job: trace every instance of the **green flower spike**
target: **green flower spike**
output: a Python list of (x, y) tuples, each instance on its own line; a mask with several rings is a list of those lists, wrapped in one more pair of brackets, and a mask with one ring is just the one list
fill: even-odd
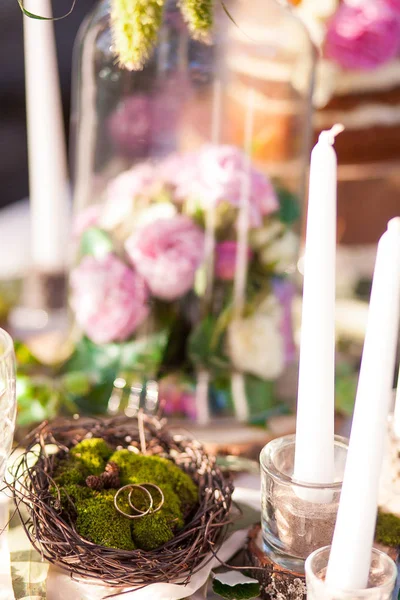
[(115, 54), (118, 56), (119, 64), (129, 70), (138, 70), (142, 69), (147, 59), (149, 58), (157, 40), (158, 31), (162, 21), (164, 0), (111, 0), (111, 20), (114, 50)]
[(211, 42), (211, 32), (213, 24), (213, 0), (180, 0), (180, 10), (193, 38), (206, 42)]

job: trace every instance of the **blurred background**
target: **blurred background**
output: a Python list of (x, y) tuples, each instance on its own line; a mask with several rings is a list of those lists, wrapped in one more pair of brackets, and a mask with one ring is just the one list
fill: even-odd
[[(26, 135), (23, 42), (23, 21), (21, 11), (16, 0), (3, 0), (0, 4), (0, 152), (2, 159), (0, 163), (0, 183), (2, 192), (0, 196), (0, 207), (4, 207), (28, 196), (27, 144)], [(65, 125), (67, 130), (70, 108), (71, 70), (71, 56), (74, 39), (84, 17), (94, 6), (96, 0), (79, 0), (70, 16), (55, 23)], [(66, 13), (71, 5), (71, 0), (58, 0), (54, 5), (58, 14)]]

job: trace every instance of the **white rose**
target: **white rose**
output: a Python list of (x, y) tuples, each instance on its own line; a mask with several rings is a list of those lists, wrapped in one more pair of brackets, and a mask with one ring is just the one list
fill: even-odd
[(257, 313), (248, 318), (233, 320), (228, 329), (228, 352), (233, 364), (238, 370), (253, 374), (263, 379), (275, 379), (282, 373), (284, 366), (284, 342), (280, 330), (280, 320), (277, 316), (277, 311), (272, 315)]
[(275, 239), (283, 234), (284, 230), (284, 226), (279, 220), (274, 220), (269, 222), (268, 226), (251, 231), (250, 236), (251, 245), (255, 250), (259, 250), (269, 244)]
[(288, 229), (282, 236), (278, 237), (271, 243), (264, 247), (260, 252), (259, 257), (262, 264), (273, 267), (274, 272), (279, 273), (286, 273), (295, 262), (298, 252), (298, 245), (299, 243), (298, 236)]

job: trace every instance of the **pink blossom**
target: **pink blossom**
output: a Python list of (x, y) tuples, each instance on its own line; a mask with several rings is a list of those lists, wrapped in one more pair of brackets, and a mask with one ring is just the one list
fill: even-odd
[(110, 182), (107, 191), (107, 202), (114, 202), (123, 201), (129, 199), (131, 203), (138, 196), (142, 196), (150, 194), (156, 180), (156, 174), (154, 168), (147, 162), (136, 165), (128, 170), (123, 172)]
[[(236, 241), (223, 241), (225, 242), (218, 243), (216, 247), (215, 268), (216, 276), (220, 279), (227, 281), (234, 279), (235, 275), (238, 245)], [(247, 255), (249, 261), (251, 259), (253, 254), (250, 248), (247, 248)]]
[(182, 154), (176, 153), (170, 155), (159, 164), (158, 173), (164, 185), (172, 188), (174, 199), (181, 202), (193, 196), (194, 187), (200, 176), (199, 171), (199, 167), (198, 154), (190, 152)]
[(197, 415), (196, 410), (196, 398), (195, 389), (186, 382), (178, 380), (180, 379), (173, 375), (169, 375), (161, 380), (160, 385), (159, 394), (165, 416), (170, 416), (180, 414), (185, 416), (195, 421)]
[(140, 275), (125, 265), (122, 261), (111, 253), (99, 259), (92, 256), (85, 256), (77, 267), (73, 269), (70, 280), (72, 292), (71, 304), (78, 323), (88, 337), (94, 342), (100, 344), (126, 340), (147, 317), (149, 310), (147, 303), (148, 295), (147, 289), (144, 281)]
[(99, 204), (95, 204), (89, 206), (85, 209), (76, 215), (74, 219), (72, 231), (73, 236), (78, 238), (88, 229), (92, 227), (97, 225), (99, 219), (101, 214), (102, 206)]
[(287, 364), (293, 361), (296, 353), (296, 349), (294, 339), (293, 327), (292, 310), (293, 299), (295, 294), (295, 288), (292, 282), (287, 279), (274, 279), (272, 285), (274, 293), (282, 308), (282, 318), (280, 328), (284, 343), (285, 359)]
[(395, 12), (400, 13), (400, 0), (386, 0), (386, 2)]
[(129, 97), (123, 100), (109, 118), (108, 123), (108, 130), (111, 138), (116, 148), (121, 154), (138, 158), (146, 156), (150, 150), (152, 130), (152, 107), (151, 98), (144, 94), (137, 94)]
[(178, 75), (171, 77), (152, 94), (137, 93), (123, 99), (109, 118), (107, 124), (110, 137), (115, 147), (120, 154), (133, 158), (144, 158), (151, 153), (163, 152), (175, 146), (175, 136), (177, 120), (187, 88), (186, 80)]
[(207, 145), (200, 151), (198, 171), (200, 179), (194, 184), (198, 186), (196, 190), (200, 197), (213, 204), (218, 204), (225, 201), (236, 207), (240, 207), (243, 198), (249, 195), (250, 224), (256, 227), (261, 225), (262, 217), (276, 211), (279, 206), (277, 197), (273, 186), (268, 178), (252, 166), (248, 167), (245, 156), (237, 147), (226, 145), (217, 146)]
[(126, 242), (125, 247), (130, 258), (137, 271), (143, 276), (150, 290), (155, 297), (166, 300), (173, 300), (185, 294), (193, 285), (196, 270), (202, 262), (204, 254), (204, 233), (188, 216), (178, 215), (168, 219), (159, 219), (138, 229)]
[(381, 0), (366, 0), (356, 5), (350, 5), (345, 2), (341, 4), (335, 15), (328, 24), (325, 51), (326, 56), (335, 61), (345, 69), (362, 69), (367, 70), (376, 68), (393, 58), (398, 52), (400, 48), (400, 20), (387, 4)]

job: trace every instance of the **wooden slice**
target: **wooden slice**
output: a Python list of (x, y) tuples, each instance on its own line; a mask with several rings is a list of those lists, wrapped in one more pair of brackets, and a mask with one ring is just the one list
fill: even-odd
[(248, 566), (262, 567), (262, 570), (258, 570), (250, 571), (249, 574), (260, 582), (261, 586), (261, 598), (268, 600), (305, 600), (306, 596), (306, 591), (305, 578), (304, 574), (296, 573), (287, 570), (273, 562), (263, 551), (261, 543), (261, 526), (258, 524), (251, 529), (248, 539), (245, 552), (245, 561)]

